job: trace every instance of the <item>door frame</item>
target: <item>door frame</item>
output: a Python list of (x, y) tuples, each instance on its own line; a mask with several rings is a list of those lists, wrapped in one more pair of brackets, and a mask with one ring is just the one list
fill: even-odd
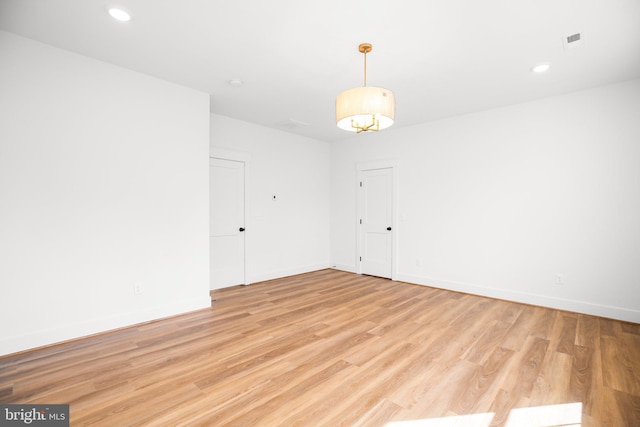
[[(210, 151), (209, 159), (216, 159), (240, 162), (244, 163), (244, 187), (243, 191), (244, 201), (244, 216), (243, 221), (246, 229), (250, 231), (250, 227), (247, 227), (247, 213), (250, 209), (247, 196), (247, 181), (248, 173), (251, 157), (251, 153), (220, 147), (212, 147)], [(247, 266), (250, 259), (249, 255), (250, 233), (244, 231), (243, 235), (244, 241), (244, 269), (243, 273), (244, 281), (243, 285), (248, 285), (251, 283), (247, 273)]]
[(357, 197), (357, 208), (355, 221), (356, 225), (356, 252), (355, 256), (356, 270), (356, 274), (362, 274), (362, 266), (359, 260), (362, 255), (362, 229), (359, 222), (362, 217), (364, 209), (362, 191), (360, 191), (360, 182), (363, 180), (362, 175), (364, 171), (383, 169), (392, 169), (392, 220), (391, 259), (391, 280), (397, 281), (397, 265), (398, 235), (397, 231), (398, 217), (397, 213), (398, 203), (397, 204), (398, 173), (399, 165), (397, 160), (393, 159), (387, 160), (380, 160), (356, 163), (356, 180), (355, 184)]

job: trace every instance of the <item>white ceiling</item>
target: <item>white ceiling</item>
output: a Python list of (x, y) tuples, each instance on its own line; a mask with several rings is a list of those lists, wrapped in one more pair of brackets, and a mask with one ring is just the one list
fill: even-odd
[[(373, 50), (367, 57), (368, 85), (386, 87), (395, 93), (397, 104), (395, 127), (407, 126), (447, 117), (531, 100), (640, 77), (640, 0), (308, 0), (114, 0), (0, 0), (0, 28), (78, 53), (210, 93), (212, 112), (326, 141), (334, 141), (353, 135), (335, 128), (334, 96), (347, 89), (362, 85), (363, 59), (357, 48), (361, 42), (373, 43)], [(104, 11), (107, 4), (119, 4), (130, 10), (134, 18), (126, 24), (115, 21)], [(563, 48), (562, 37), (580, 32), (583, 46), (568, 51)], [(531, 67), (540, 62), (552, 63), (550, 71), (540, 75), (529, 72)], [(227, 84), (230, 79), (241, 79), (245, 84), (237, 89)], [(307, 126), (293, 126), (291, 121), (305, 122)]]

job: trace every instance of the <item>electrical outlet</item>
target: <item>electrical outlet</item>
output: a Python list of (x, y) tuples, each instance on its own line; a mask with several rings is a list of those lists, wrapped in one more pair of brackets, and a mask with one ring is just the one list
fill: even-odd
[(555, 284), (558, 285), (564, 285), (565, 283), (565, 279), (563, 274), (556, 274), (555, 277)]
[(134, 291), (134, 295), (141, 295), (142, 293), (142, 283), (138, 282), (137, 281), (134, 285), (133, 289)]

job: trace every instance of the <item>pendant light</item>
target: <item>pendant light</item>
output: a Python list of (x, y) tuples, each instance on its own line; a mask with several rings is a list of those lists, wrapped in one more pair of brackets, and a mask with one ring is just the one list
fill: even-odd
[(378, 87), (367, 87), (366, 55), (373, 49), (371, 43), (363, 43), (359, 45), (359, 52), (364, 54), (364, 86), (346, 90), (336, 97), (336, 120), (337, 126), (341, 129), (358, 133), (369, 131), (378, 131), (389, 127), (394, 123), (395, 111), (395, 98), (393, 92), (387, 89)]

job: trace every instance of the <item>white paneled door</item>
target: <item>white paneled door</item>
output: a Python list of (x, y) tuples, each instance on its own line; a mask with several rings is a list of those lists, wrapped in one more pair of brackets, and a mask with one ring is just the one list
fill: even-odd
[(210, 289), (215, 289), (242, 284), (245, 284), (245, 188), (245, 166), (244, 162), (211, 158), (210, 163)]
[(360, 172), (359, 188), (360, 194), (360, 230), (359, 234), (360, 242), (360, 273), (387, 278), (392, 278), (392, 270), (393, 196), (393, 168), (383, 168), (382, 169), (364, 170)]

